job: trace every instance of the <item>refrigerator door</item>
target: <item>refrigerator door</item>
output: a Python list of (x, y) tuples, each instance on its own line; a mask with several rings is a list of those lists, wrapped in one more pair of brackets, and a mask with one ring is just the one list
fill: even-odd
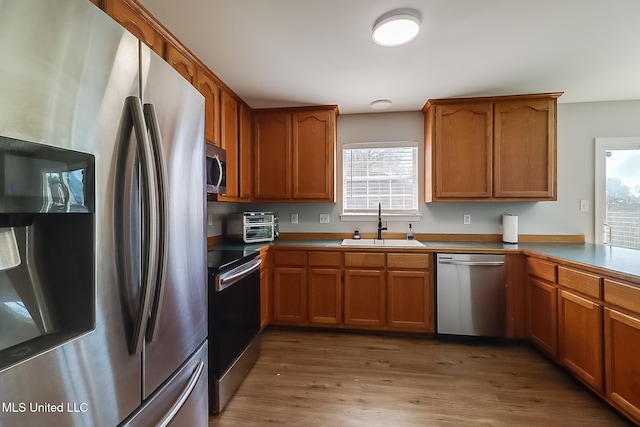
[[(206, 197), (205, 186), (204, 97), (161, 58), (149, 49), (143, 46), (141, 58), (142, 80), (142, 97), (148, 126), (152, 125), (153, 109), (159, 127), (160, 147), (166, 170), (165, 177), (160, 180), (166, 191), (165, 201), (167, 226), (164, 230), (168, 244), (166, 251), (166, 268), (164, 272), (164, 283), (156, 284), (156, 290), (160, 292), (156, 299), (149, 324), (144, 352), (143, 398), (147, 398), (188, 359), (207, 337), (207, 294), (205, 201)], [(157, 320), (152, 316), (158, 313)]]
[(0, 136), (51, 145), (95, 155), (95, 213), (89, 231), (94, 234), (94, 246), (87, 256), (93, 263), (92, 279), (86, 283), (94, 296), (90, 303), (94, 326), (85, 333), (0, 372), (0, 426), (115, 426), (141, 404), (141, 356), (129, 354), (125, 319), (121, 305), (115, 256), (113, 224), (116, 138), (126, 96), (138, 95), (138, 41), (87, 0), (0, 0), (0, 91)]
[(148, 400), (123, 423), (121, 427), (143, 427), (154, 426), (158, 427), (171, 426), (179, 427), (186, 426), (206, 426), (208, 422), (208, 415), (206, 408), (208, 403), (207, 342), (205, 341), (193, 356), (188, 359)]

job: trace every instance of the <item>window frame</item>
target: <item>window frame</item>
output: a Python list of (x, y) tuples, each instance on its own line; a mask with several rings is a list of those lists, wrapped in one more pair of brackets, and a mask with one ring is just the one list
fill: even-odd
[(606, 220), (606, 211), (605, 207), (606, 199), (606, 150), (615, 150), (636, 149), (640, 148), (640, 136), (638, 137), (595, 138), (595, 206), (594, 223), (595, 243), (600, 244), (609, 244), (604, 242), (604, 224)]
[(368, 148), (379, 148), (410, 147), (415, 149), (416, 157), (415, 168), (414, 172), (416, 181), (415, 192), (415, 197), (416, 203), (415, 210), (398, 210), (394, 211), (383, 208), (382, 215), (386, 221), (413, 221), (418, 220), (421, 216), (420, 212), (421, 182), (421, 163), (420, 142), (409, 140), (397, 140), (393, 141), (346, 142), (341, 144), (340, 155), (340, 181), (341, 212), (340, 216), (343, 221), (377, 220), (377, 210), (363, 211), (358, 212), (350, 211), (345, 211), (346, 202), (345, 187), (345, 175), (344, 177), (345, 160), (344, 151), (349, 149)]

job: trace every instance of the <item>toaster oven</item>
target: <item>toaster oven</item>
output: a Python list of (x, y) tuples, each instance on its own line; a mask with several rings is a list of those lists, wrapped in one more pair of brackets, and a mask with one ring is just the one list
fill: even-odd
[(273, 241), (277, 234), (277, 218), (274, 212), (243, 212), (241, 213), (234, 213), (229, 215), (227, 221), (227, 234), (231, 239), (240, 240), (246, 243), (252, 243)]

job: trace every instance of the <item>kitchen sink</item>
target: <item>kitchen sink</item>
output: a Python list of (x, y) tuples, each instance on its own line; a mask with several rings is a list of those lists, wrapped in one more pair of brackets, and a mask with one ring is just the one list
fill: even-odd
[(416, 240), (392, 239), (384, 239), (380, 240), (376, 239), (344, 239), (341, 244), (342, 246), (363, 247), (425, 247), (425, 245), (420, 242)]

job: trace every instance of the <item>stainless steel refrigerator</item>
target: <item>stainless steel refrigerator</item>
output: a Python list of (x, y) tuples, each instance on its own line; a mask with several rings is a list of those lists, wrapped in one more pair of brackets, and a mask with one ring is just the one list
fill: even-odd
[(153, 425), (207, 426), (207, 304), (206, 269), (204, 98), (162, 59), (87, 0), (0, 0), (0, 241), (0, 426), (79, 426)]

